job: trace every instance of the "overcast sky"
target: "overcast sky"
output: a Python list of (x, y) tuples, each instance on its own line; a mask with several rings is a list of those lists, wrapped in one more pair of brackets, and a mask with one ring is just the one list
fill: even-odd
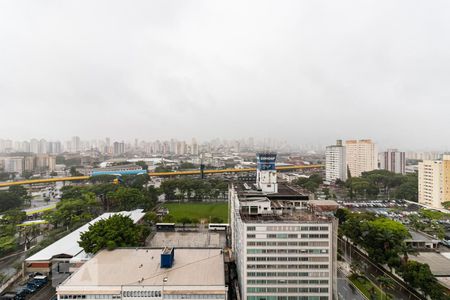
[(338, 138), (372, 138), (382, 146), (412, 149), (449, 149), (450, 142), (450, 1), (388, 0), (364, 1), (360, 0), (230, 1), (151, 1), (95, 1), (30, 1), (0, 1), (0, 138), (25, 139), (36, 137), (65, 139), (77, 134), (83, 139), (110, 137), (119, 139), (196, 138), (203, 140), (212, 138), (273, 137), (287, 140), (294, 144), (314, 143), (331, 144)]

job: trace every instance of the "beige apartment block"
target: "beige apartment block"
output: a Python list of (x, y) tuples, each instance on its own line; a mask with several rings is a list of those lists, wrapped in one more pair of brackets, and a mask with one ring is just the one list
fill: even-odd
[(348, 140), (345, 142), (346, 152), (346, 159), (349, 171), (352, 177), (360, 177), (363, 172), (371, 171), (377, 169), (378, 162), (377, 161), (377, 153), (376, 144), (372, 140), (368, 139), (362, 140)]
[(450, 201), (450, 155), (444, 155), (443, 160), (426, 160), (419, 163), (418, 186), (418, 193), (419, 203), (430, 206), (434, 208), (442, 208), (442, 203), (445, 202)]

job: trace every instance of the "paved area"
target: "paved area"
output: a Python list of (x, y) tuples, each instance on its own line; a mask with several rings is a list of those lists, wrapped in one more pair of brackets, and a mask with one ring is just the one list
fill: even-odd
[(337, 284), (338, 298), (340, 300), (346, 300), (350, 299), (355, 300), (366, 300), (366, 298), (361, 294), (359, 290), (354, 287), (350, 282), (347, 277), (341, 269), (339, 267), (338, 272)]
[(421, 263), (425, 263), (429, 265), (432, 273), (437, 276), (450, 276), (450, 260), (443, 255), (439, 253), (431, 252), (421, 252), (417, 255), (410, 255), (410, 259)]
[(151, 240), (147, 244), (148, 247), (164, 247), (166, 246), (177, 247), (225, 247), (226, 243), (226, 238), (224, 232), (214, 232), (204, 231), (202, 232), (157, 232)]

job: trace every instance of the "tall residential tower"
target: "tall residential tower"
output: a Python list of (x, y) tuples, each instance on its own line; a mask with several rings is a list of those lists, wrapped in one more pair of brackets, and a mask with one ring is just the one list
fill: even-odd
[(331, 145), (326, 147), (326, 181), (330, 183), (334, 182), (338, 179), (346, 182), (347, 176), (347, 170), (346, 153), (345, 148), (342, 144), (342, 140), (337, 140), (336, 145)]
[(377, 152), (375, 143), (369, 139), (362, 140), (348, 140), (345, 142), (346, 152), (346, 157), (348, 168), (352, 177), (359, 177), (364, 172), (371, 171), (377, 169), (378, 162), (377, 156)]

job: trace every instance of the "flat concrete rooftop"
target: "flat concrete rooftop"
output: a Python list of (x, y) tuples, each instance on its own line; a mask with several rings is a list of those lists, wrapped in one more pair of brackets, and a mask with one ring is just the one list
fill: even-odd
[(100, 287), (105, 286), (137, 285), (146, 286), (161, 286), (165, 277), (164, 286), (179, 286), (200, 285), (221, 286), (225, 286), (224, 269), (224, 262), (222, 250), (217, 248), (211, 249), (189, 249), (175, 248), (174, 257), (174, 263), (172, 268), (164, 269), (160, 267), (162, 248), (155, 249), (145, 248), (132, 249), (128, 248), (122, 248), (111, 251), (105, 250), (100, 252), (85, 264), (76, 272), (58, 287), (58, 291), (71, 290), (72, 287), (75, 288), (94, 286)]
[(178, 247), (185, 248), (224, 248), (226, 245), (226, 239), (225, 232), (218, 232), (203, 231), (199, 232), (157, 232), (151, 240), (147, 244), (148, 247), (161, 247), (161, 248), (166, 246), (178, 248)]

